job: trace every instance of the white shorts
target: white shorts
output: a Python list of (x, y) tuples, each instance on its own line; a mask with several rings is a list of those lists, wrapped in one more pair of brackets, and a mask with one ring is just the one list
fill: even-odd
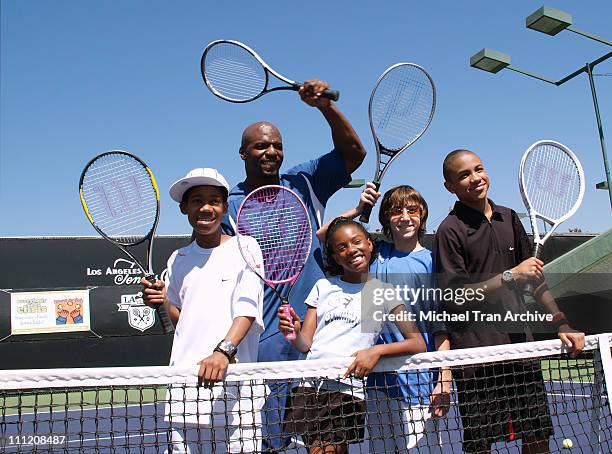
[(176, 387), (169, 390), (165, 413), (165, 419), (171, 427), (171, 450), (165, 453), (180, 454), (197, 454), (240, 453), (259, 452), (261, 443), (261, 411), (266, 393), (264, 385), (256, 380), (249, 383), (219, 383), (212, 390), (201, 388), (185, 388)]
[(231, 453), (245, 453), (260, 452), (261, 448), (261, 438), (260, 427), (255, 428), (251, 427), (214, 427), (206, 426), (194, 427), (186, 426), (179, 429), (172, 429), (171, 436), (171, 451), (166, 450), (164, 454), (208, 454)]
[(423, 448), (425, 452), (441, 452), (441, 441), (437, 427), (436, 420), (432, 417), (427, 405), (411, 405), (401, 399), (390, 397), (384, 392), (376, 390), (367, 390), (367, 413), (366, 424), (368, 432), (370, 453), (400, 453), (417, 452), (419, 447)]

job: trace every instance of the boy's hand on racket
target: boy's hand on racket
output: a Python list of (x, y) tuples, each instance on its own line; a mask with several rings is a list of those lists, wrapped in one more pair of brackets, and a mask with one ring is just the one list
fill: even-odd
[(207, 388), (212, 388), (216, 382), (224, 380), (229, 363), (229, 359), (223, 354), (217, 351), (208, 357), (199, 362), (200, 367), (198, 373), (198, 385)]
[(166, 298), (165, 285), (164, 281), (158, 280), (151, 282), (144, 278), (142, 278), (141, 283), (143, 286), (143, 300), (146, 305), (154, 307), (164, 303)]
[(525, 260), (515, 267), (511, 269), (514, 276), (515, 281), (519, 284), (524, 284), (530, 281), (536, 281), (542, 278), (544, 267), (544, 263), (539, 259), (535, 257), (532, 257)]
[(320, 108), (325, 108), (331, 106), (331, 100), (322, 96), (324, 91), (329, 89), (330, 87), (327, 82), (320, 80), (308, 80), (303, 83), (299, 90), (299, 93), (302, 100), (303, 101), (310, 106)]
[(585, 342), (585, 334), (581, 332), (572, 329), (569, 325), (565, 324), (559, 327), (558, 335), (563, 344), (568, 348), (570, 357), (574, 358), (583, 350)]
[(295, 332), (296, 336), (300, 333), (301, 327), (301, 320), (292, 307), (289, 308), (290, 313), (292, 320), (287, 317), (281, 305), (278, 309), (277, 314), (279, 321), (279, 331), (285, 336), (290, 333)]
[(362, 191), (359, 202), (356, 208), (357, 213), (360, 214), (362, 213), (366, 206), (374, 207), (381, 195), (381, 193), (377, 191), (375, 184), (371, 182), (368, 182), (364, 190)]
[(356, 351), (352, 356), (356, 358), (345, 373), (343, 378), (347, 378), (348, 376), (352, 375), (358, 378), (362, 378), (372, 371), (372, 370), (378, 362), (381, 356), (379, 350), (375, 346), (367, 349)]

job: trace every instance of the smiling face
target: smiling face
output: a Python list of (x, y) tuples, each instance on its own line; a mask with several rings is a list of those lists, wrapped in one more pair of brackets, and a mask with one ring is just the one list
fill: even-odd
[(220, 235), (220, 226), (223, 215), (227, 212), (228, 207), (225, 195), (223, 191), (219, 186), (196, 186), (189, 189), (186, 193), (180, 205), (181, 212), (187, 216), (190, 224), (194, 229), (196, 241), (201, 245), (205, 244), (210, 237), (216, 235)]
[(397, 206), (390, 209), (389, 218), (389, 229), (392, 239), (396, 243), (403, 241), (408, 241), (416, 238), (418, 241), (418, 236), (421, 223), (421, 210), (417, 205), (411, 204), (404, 206)]
[(372, 255), (373, 248), (373, 244), (361, 228), (353, 224), (345, 224), (335, 230), (329, 240), (329, 245), (332, 252), (332, 256), (335, 261), (343, 270), (343, 280), (357, 283), (361, 282), (363, 274), (368, 272), (370, 260)]
[(262, 122), (248, 126), (243, 133), (240, 151), (241, 159), (245, 161), (245, 166), (247, 178), (258, 180), (277, 180), (279, 176), (279, 171), (284, 158), (283, 149), (282, 138), (277, 128), (273, 124)]
[(408, 251), (420, 245), (419, 241), (425, 233), (428, 214), (428, 207), (427, 203), (421, 194), (411, 186), (405, 185), (401, 185), (388, 190), (383, 197), (380, 208), (379, 215), (379, 219), (385, 235), (394, 242), (396, 248)]
[(481, 160), (475, 153), (467, 152), (456, 154), (448, 164), (447, 167), (445, 186), (448, 191), (456, 195), (459, 200), (466, 205), (480, 210), (487, 200), (487, 194), (489, 187), (489, 179)]

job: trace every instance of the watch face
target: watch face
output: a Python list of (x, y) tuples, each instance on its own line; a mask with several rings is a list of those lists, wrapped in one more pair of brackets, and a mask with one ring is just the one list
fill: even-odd
[(224, 340), (219, 343), (219, 349), (220, 349), (227, 353), (228, 355), (232, 356), (236, 353), (237, 348), (232, 342)]
[(514, 281), (514, 279), (512, 271), (508, 270), (507, 270), (502, 273), (502, 278), (505, 282), (509, 283)]

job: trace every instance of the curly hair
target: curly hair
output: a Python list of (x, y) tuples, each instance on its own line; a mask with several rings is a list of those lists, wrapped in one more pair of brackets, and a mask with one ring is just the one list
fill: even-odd
[(418, 191), (409, 185), (400, 185), (389, 190), (384, 194), (379, 213), (379, 221), (382, 227), (383, 232), (388, 239), (392, 240), (390, 225), (391, 210), (397, 206), (404, 207), (409, 203), (415, 204), (420, 210), (420, 226), (418, 232), (418, 237), (421, 241), (426, 231), (426, 224), (428, 216), (428, 206), (426, 201)]
[[(351, 225), (355, 226), (362, 231), (366, 238), (374, 244), (369, 233), (361, 223), (345, 217), (336, 217), (329, 225), (325, 236), (324, 249), (326, 265), (325, 269), (328, 274), (334, 276), (343, 275), (343, 268), (334, 260), (333, 255), (334, 251), (331, 242), (332, 237), (335, 232), (342, 227), (347, 225)], [(375, 256), (373, 252), (370, 260), (371, 264)]]

